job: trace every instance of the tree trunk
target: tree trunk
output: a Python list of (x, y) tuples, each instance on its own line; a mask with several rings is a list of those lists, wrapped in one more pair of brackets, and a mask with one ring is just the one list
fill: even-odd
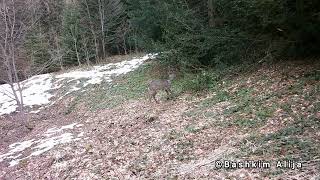
[(78, 49), (77, 40), (74, 36), (73, 38), (74, 42), (74, 46), (76, 53), (78, 64), (80, 67), (81, 65), (81, 63), (79, 54)]
[(120, 55), (121, 54), (119, 44), (116, 45), (117, 50), (117, 54)]
[[(13, 94), (19, 108), (20, 112), (23, 112), (23, 98), (21, 85), (20, 85), (15, 62), (15, 49), (16, 51), (15, 42), (16, 20), (16, 14), (15, 7), (13, 4), (12, 9), (12, 15), (11, 13), (10, 15), (8, 11), (9, 7), (6, 6), (5, 2), (3, 2), (4, 9), (2, 18), (3, 17), (5, 24), (5, 37), (2, 37), (4, 45), (1, 44), (2, 53), (4, 57), (4, 62), (6, 66), (6, 70), (8, 78), (9, 84), (12, 90), (12, 94)], [(20, 99), (19, 98), (16, 90), (14, 86), (15, 81), (17, 83)]]
[(87, 66), (91, 66), (90, 65), (89, 50), (88, 51), (87, 43), (87, 39), (84, 37), (82, 37), (83, 41), (83, 44), (85, 53)]
[(96, 61), (97, 61), (99, 53), (99, 47), (97, 39), (97, 36), (94, 29), (93, 24), (91, 17), (91, 15), (87, 0), (85, 0), (86, 9), (89, 20), (90, 26), (90, 30), (93, 36), (95, 47), (95, 57)]
[(123, 47), (125, 55), (127, 55), (126, 41), (124, 36), (123, 38)]
[(135, 48), (134, 46), (135, 50), (135, 53), (138, 53), (138, 46), (137, 39), (137, 35), (135, 32), (134, 35), (135, 33), (134, 38), (135, 36), (134, 40)]
[(207, 1), (208, 11), (208, 15), (209, 21), (208, 23), (209, 27), (215, 27), (215, 16), (216, 14), (214, 6), (213, 0), (209, 0)]
[(20, 82), (18, 75), (18, 71), (16, 67), (16, 65), (15, 52), (14, 52), (15, 50), (13, 46), (14, 46), (12, 43), (12, 64), (13, 72), (15, 77), (15, 81), (18, 87), (18, 90), (20, 98), (20, 103), (18, 104), (19, 108), (19, 111), (22, 113), (24, 113), (24, 106), (23, 97), (22, 90)]
[(12, 92), (12, 93), (17, 104), (17, 107), (18, 105), (20, 111), (22, 110), (21, 108), (23, 105), (22, 106), (16, 90), (14, 86), (14, 81), (12, 75), (13, 72), (11, 71), (13, 71), (10, 63), (9, 62), (8, 60), (6, 63), (5, 61), (6, 65), (6, 70), (7, 68), (6, 72), (8, 77), (8, 83), (11, 88)]
[(62, 70), (64, 70), (63, 62), (62, 53), (63, 53), (61, 48), (59, 44), (58, 36), (59, 35), (55, 34), (55, 41), (58, 59), (61, 71)]
[(105, 40), (105, 31), (104, 24), (105, 20), (104, 7), (101, 1), (102, 0), (98, 0), (99, 6), (100, 23), (101, 29), (101, 34), (102, 48), (103, 58), (107, 57), (106, 56)]

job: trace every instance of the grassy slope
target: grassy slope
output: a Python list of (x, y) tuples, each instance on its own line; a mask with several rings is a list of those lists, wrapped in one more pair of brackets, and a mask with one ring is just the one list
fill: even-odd
[[(249, 72), (244, 72), (237, 75), (223, 77), (213, 83), (208, 91), (199, 96), (183, 92), (187, 80), (181, 77), (174, 82), (173, 87), (175, 94), (175, 102), (188, 104), (188, 108), (178, 115), (183, 119), (187, 119), (187, 123), (180, 126), (172, 126), (162, 137), (164, 142), (169, 141), (176, 142), (172, 146), (174, 159), (187, 166), (191, 161), (198, 161), (200, 157), (210, 159), (210, 152), (214, 152), (226, 144), (235, 150), (222, 156), (227, 159), (246, 159), (275, 161), (276, 160), (295, 160), (303, 162), (304, 167), (303, 171), (278, 169), (264, 170), (259, 176), (286, 176), (290, 173), (303, 177), (320, 171), (320, 119), (320, 63), (303, 63), (295, 62), (293, 63), (282, 63), (262, 66), (254, 69)], [(84, 103), (91, 111), (96, 112), (106, 109), (112, 109), (131, 101), (141, 100), (145, 102), (146, 83), (154, 76), (159, 76), (153, 67), (149, 64), (135, 71), (117, 79), (113, 86), (104, 85), (96, 86), (89, 92), (78, 96), (68, 110), (72, 112), (78, 103)], [(230, 140), (230, 143), (226, 142), (228, 137), (238, 139), (237, 141)], [(160, 98), (164, 102), (164, 94), (160, 94)], [(139, 172), (144, 171), (137, 167), (133, 167)], [(196, 175), (188, 175), (184, 177), (196, 177)], [(156, 110), (157, 105), (153, 104)], [(156, 152), (158, 147), (154, 147)]]

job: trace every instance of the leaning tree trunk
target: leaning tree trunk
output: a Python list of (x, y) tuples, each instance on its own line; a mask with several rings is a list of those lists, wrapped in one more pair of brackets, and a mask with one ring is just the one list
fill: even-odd
[(24, 104), (23, 99), (22, 89), (18, 75), (17, 71), (18, 73), (18, 71), (16, 67), (16, 62), (14, 49), (13, 47), (12, 58), (12, 65), (13, 71), (15, 78), (14, 78), (16, 83), (18, 87), (18, 90), (20, 98), (20, 102), (18, 106), (19, 106), (19, 111), (22, 113), (24, 113), (24, 107), (23, 109)]

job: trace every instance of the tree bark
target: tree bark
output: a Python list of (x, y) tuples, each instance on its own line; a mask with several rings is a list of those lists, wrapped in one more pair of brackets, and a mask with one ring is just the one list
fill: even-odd
[(125, 55), (127, 55), (127, 50), (126, 43), (125, 36), (123, 36), (123, 47)]
[(89, 7), (87, 0), (85, 0), (86, 10), (88, 17), (90, 26), (90, 30), (93, 36), (95, 47), (95, 59), (97, 60), (99, 53), (99, 48), (97, 38), (96, 32), (95, 32), (92, 19), (91, 20), (91, 15)]
[[(9, 1), (2, 1), (2, 6), (0, 6), (0, 20), (3, 25), (4, 26), (0, 26), (1, 30), (0, 35), (0, 56), (3, 61), (8, 79), (7, 82), (11, 88), (12, 92), (9, 94), (7, 94), (9, 97), (13, 95), (13, 97), (16, 102), (19, 109), (21, 123), (26, 126), (27, 118), (24, 112), (24, 106), (22, 88), (18, 74), (18, 70), (16, 64), (16, 52), (18, 52), (20, 43), (23, 39), (24, 31), (26, 27), (22, 21), (18, 19), (17, 14), (16, 5), (14, 0)], [(23, 6), (19, 8), (24, 8)]]
[(63, 62), (62, 53), (63, 55), (62, 48), (60, 47), (58, 35), (56, 33), (55, 35), (55, 41), (57, 54), (58, 58), (57, 56), (59, 63), (61, 71), (62, 70), (64, 70)]
[(90, 62), (89, 51), (87, 44), (87, 41), (86, 37), (82, 37), (82, 40), (84, 49), (85, 55), (87, 66), (90, 66)]
[(209, 20), (208, 20), (209, 22), (208, 23), (209, 27), (213, 27), (217, 26), (215, 24), (215, 18), (216, 14), (213, 0), (209, 0), (207, 1), (208, 11), (208, 16)]
[(106, 56), (105, 40), (105, 30), (104, 26), (105, 18), (104, 7), (101, 1), (102, 0), (98, 0), (99, 8), (100, 21), (101, 33), (102, 48), (103, 58), (107, 57)]
[(70, 27), (70, 31), (74, 42), (73, 42), (76, 54), (78, 65), (81, 66), (80, 56), (78, 50), (78, 44), (77, 39), (75, 33), (72, 28), (73, 27)]
[(80, 66), (81, 66), (80, 55), (79, 57), (78, 47), (77, 40), (74, 36), (73, 41), (74, 39), (74, 46), (76, 53), (78, 64)]

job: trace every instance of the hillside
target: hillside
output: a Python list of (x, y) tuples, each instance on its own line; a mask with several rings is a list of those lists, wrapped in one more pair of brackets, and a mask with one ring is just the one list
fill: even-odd
[[(145, 96), (147, 82), (157, 75), (157, 61), (149, 61), (137, 68), (146, 58), (93, 68), (99, 71), (85, 69), (55, 74), (50, 81), (52, 89), (38, 88), (43, 93), (55, 94), (47, 97), (50, 102), (39, 104), (30, 109), (30, 123), (34, 129), (30, 132), (19, 131), (21, 127), (14, 121), (16, 114), (2, 115), (0, 119), (1, 136), (0, 151), (0, 179), (264, 179), (268, 177), (274, 179), (318, 179), (320, 170), (320, 63), (313, 61), (298, 61), (290, 63), (280, 63), (264, 64), (249, 68), (251, 70), (239, 73), (235, 70), (217, 81), (215, 85), (208, 90), (197, 94), (182, 90), (185, 78), (181, 74), (173, 83), (174, 98), (165, 100), (165, 93), (159, 93), (160, 104), (149, 102)], [(271, 162), (271, 168), (217, 168), (217, 161), (243, 161), (245, 160)], [(277, 161), (290, 163), (290, 167), (276, 168)], [(36, 83), (29, 86), (38, 86), (42, 83)], [(1, 113), (5, 112), (2, 105)], [(298, 168), (300, 162), (303, 168)], [(134, 72), (128, 72), (136, 68)]]

